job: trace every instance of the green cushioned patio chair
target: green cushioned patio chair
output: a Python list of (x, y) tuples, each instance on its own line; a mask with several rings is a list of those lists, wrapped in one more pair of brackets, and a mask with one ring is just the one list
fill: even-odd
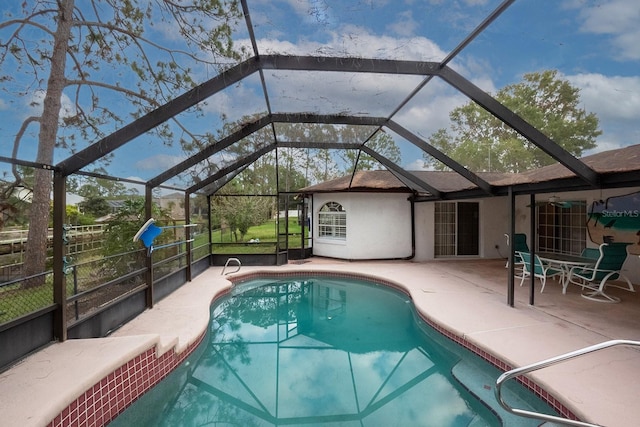
[[(514, 264), (514, 266), (521, 267), (523, 262), (519, 254), (521, 252), (530, 252), (527, 242), (527, 238), (526, 234), (520, 233), (515, 233), (513, 237)], [(507, 246), (509, 246), (509, 235), (505, 234), (507, 241)], [(506, 269), (509, 265), (507, 260)]]
[[(612, 303), (619, 302), (620, 298), (606, 294), (605, 287), (614, 287), (630, 291), (635, 292), (633, 285), (630, 281), (621, 271), (623, 265), (627, 257), (627, 247), (630, 243), (602, 243), (599, 248), (599, 256), (593, 266), (582, 267), (580, 266), (572, 268), (569, 273), (569, 282), (590, 290), (583, 293), (582, 296), (595, 301)], [(626, 282), (626, 286), (611, 282), (616, 280)]]
[(519, 256), (522, 261), (523, 270), (522, 270), (520, 287), (522, 286), (526, 277), (530, 277), (532, 270), (534, 273), (534, 277), (540, 279), (542, 285), (541, 292), (543, 292), (547, 279), (554, 277), (559, 281), (563, 274), (561, 269), (556, 268), (542, 262), (538, 255), (534, 256), (533, 270), (531, 264), (531, 254), (528, 252), (518, 252)]

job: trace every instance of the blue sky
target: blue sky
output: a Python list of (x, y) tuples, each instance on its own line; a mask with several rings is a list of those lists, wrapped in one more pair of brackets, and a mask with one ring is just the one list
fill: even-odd
[[(590, 153), (640, 143), (640, 3), (635, 0), (590, 1), (586, 0), (517, 0), (448, 65), (484, 90), (493, 93), (506, 85), (520, 82), (524, 73), (555, 69), (580, 90), (583, 108), (598, 115), (603, 133), (598, 139), (598, 147)], [(360, 0), (348, 1), (310, 0), (248, 0), (260, 53), (332, 56), (430, 61), (440, 61), (501, 2), (496, 0)], [(320, 113), (348, 113), (388, 116), (421, 79), (414, 77), (353, 74), (265, 71), (265, 78), (273, 112), (304, 111)], [(247, 114), (262, 114), (267, 110), (257, 76), (255, 75), (214, 96), (203, 107), (203, 118), (187, 113), (177, 118), (193, 132), (218, 131), (222, 115), (233, 121)], [(394, 120), (426, 139), (432, 132), (449, 124), (448, 114), (453, 108), (467, 103), (468, 99), (438, 79), (433, 79), (418, 96), (394, 116)], [(164, 146), (150, 135), (143, 135), (117, 152), (107, 172), (116, 176), (149, 179), (185, 157), (180, 148)], [(32, 101), (42, 96), (33, 88), (22, 96), (12, 94), (20, 81), (19, 73), (15, 83), (0, 94), (0, 138), (0, 156), (11, 156), (12, 141), (23, 118), (37, 110)], [(161, 43), (176, 43), (175, 28), (166, 23), (149, 28), (149, 35)], [(401, 141), (404, 168), (418, 167), (421, 152)], [(25, 160), (35, 160), (35, 129), (31, 129), (31, 136), (23, 141), (18, 157)], [(131, 87), (136, 83), (127, 76), (106, 70), (97, 77)], [(101, 101), (120, 112), (131, 108), (121, 97), (104, 94)], [(235, 34), (236, 46), (250, 47), (244, 22), (240, 22)], [(203, 82), (215, 74), (211, 68), (194, 68), (196, 81)], [(67, 91), (63, 100), (72, 114), (73, 91)], [(12, 63), (3, 63), (1, 73), (12, 73)], [(103, 131), (109, 133), (116, 129), (116, 124), (108, 124)], [(56, 154), (56, 162), (69, 154), (62, 150)], [(13, 6), (3, 3), (4, 13)], [(6, 31), (0, 31), (0, 37), (6, 37)], [(86, 105), (87, 98), (79, 100)]]

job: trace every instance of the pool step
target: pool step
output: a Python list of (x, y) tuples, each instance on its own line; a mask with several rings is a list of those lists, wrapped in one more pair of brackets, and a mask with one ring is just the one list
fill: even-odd
[[(453, 377), (494, 411), (501, 419), (504, 426), (538, 427), (539, 426), (551, 427), (560, 426), (559, 424), (548, 423), (540, 420), (514, 415), (504, 409), (498, 402), (495, 397), (494, 392), (496, 380), (500, 373), (496, 368), (495, 373), (495, 377), (486, 372), (486, 364), (480, 360), (476, 361), (470, 360), (462, 360), (451, 369)], [(515, 408), (540, 412), (542, 407), (527, 401), (525, 395), (529, 393), (524, 387), (519, 384), (513, 382), (503, 385), (502, 393), (503, 397), (513, 408)], [(474, 426), (473, 421), (469, 426)]]

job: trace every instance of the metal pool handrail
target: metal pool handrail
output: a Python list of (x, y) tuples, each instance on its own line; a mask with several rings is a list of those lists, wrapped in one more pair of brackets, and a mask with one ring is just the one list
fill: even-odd
[(221, 270), (221, 275), (224, 275), (224, 273), (230, 262), (234, 262), (237, 263), (237, 268), (235, 271), (227, 273), (227, 274), (231, 274), (239, 271), (241, 267), (241, 263), (239, 259), (238, 258), (230, 257), (232, 258), (228, 258), (224, 266), (222, 272)]
[(518, 409), (511, 408), (502, 398), (501, 390), (502, 384), (511, 379), (523, 374), (554, 365), (564, 361), (588, 354), (600, 350), (620, 345), (629, 346), (640, 347), (640, 341), (624, 340), (610, 340), (551, 358), (505, 372), (496, 380), (495, 396), (502, 407), (508, 411), (516, 415), (548, 421), (557, 422), (567, 425), (589, 427), (596, 427), (599, 425), (569, 419), (541, 413)]

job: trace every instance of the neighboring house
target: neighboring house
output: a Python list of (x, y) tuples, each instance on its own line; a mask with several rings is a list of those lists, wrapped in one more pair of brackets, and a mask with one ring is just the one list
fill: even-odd
[(125, 200), (119, 199), (121, 200), (106, 200), (108, 206), (109, 206), (110, 210), (110, 214), (115, 214), (119, 211), (121, 210), (125, 203)]
[(94, 221), (99, 224), (102, 223), (107, 223), (111, 221), (120, 209), (124, 206), (125, 200), (123, 199), (116, 200), (105, 200), (110, 210), (108, 214), (98, 218)]
[[(179, 192), (175, 192), (154, 199), (154, 202), (157, 203), (160, 208), (168, 212), (168, 215), (175, 220), (182, 220), (185, 218), (184, 211), (184, 195)], [(110, 221), (119, 210), (121, 210), (125, 203), (125, 199), (110, 199), (106, 201), (110, 209), (110, 213), (102, 217), (95, 219), (98, 223)]]
[[(508, 252), (505, 236), (509, 231), (510, 218), (509, 197), (499, 196), (450, 201), (418, 201), (421, 195), (414, 192), (389, 171), (362, 171), (351, 175), (304, 188), (299, 191), (311, 199), (310, 208), (314, 255), (351, 260), (380, 259), (412, 259), (416, 261), (425, 261), (437, 258), (507, 258)], [(613, 233), (616, 241), (629, 241), (629, 254), (640, 256), (640, 227), (640, 187), (599, 190), (564, 191), (560, 188), (554, 193), (536, 195), (537, 250), (579, 254), (586, 247), (596, 247)], [(522, 174), (478, 173), (480, 177), (495, 186), (506, 186), (561, 179), (573, 174), (561, 165), (553, 165)], [(599, 172), (637, 169), (640, 174), (640, 146), (582, 158), (591, 167)], [(413, 171), (412, 174), (443, 192), (459, 191), (474, 185), (454, 172), (426, 171)], [(527, 234), (530, 243), (530, 195), (517, 195), (515, 207), (515, 232)], [(604, 211), (604, 215), (623, 217), (637, 229), (613, 230), (616, 221), (603, 222), (595, 226), (595, 215), (600, 216), (606, 206), (622, 206), (618, 201), (624, 201), (624, 208), (613, 213)], [(635, 283), (640, 285), (640, 257), (629, 256), (622, 271)], [(607, 224), (614, 224), (611, 230), (606, 229)]]

